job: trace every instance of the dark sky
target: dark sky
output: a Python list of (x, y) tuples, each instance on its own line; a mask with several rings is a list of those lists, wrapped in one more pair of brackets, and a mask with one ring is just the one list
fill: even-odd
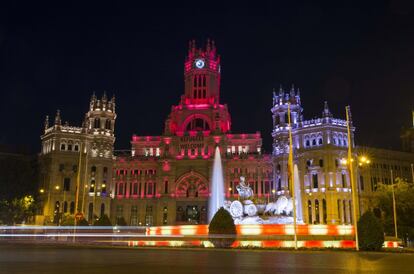
[(179, 5), (174, 2), (169, 6), (155, 0), (151, 6), (131, 6), (98, 4), (90, 5), (56, 1), (55, 5), (67, 3), (61, 7), (48, 5), (19, 3), (0, 8), (0, 84), (2, 125), (0, 135), (0, 144), (27, 144), (35, 151), (39, 150), (41, 133), (45, 114), (54, 115), (57, 108), (61, 109), (64, 121), (80, 125), (93, 91), (100, 95), (105, 89), (109, 95), (115, 93), (117, 100), (116, 149), (128, 149), (130, 137), (133, 133), (141, 135), (160, 134), (172, 104), (177, 104), (183, 91), (183, 64), (189, 39), (196, 39), (200, 45), (208, 38), (214, 39), (222, 58), (222, 102), (227, 103), (232, 116), (233, 132), (262, 132), (266, 151), (270, 151), (272, 89), (293, 84), (300, 88), (305, 118), (312, 118), (321, 114), (324, 99), (328, 101), (334, 115), (343, 118), (345, 114), (345, 105), (350, 104), (357, 129), (357, 144), (399, 148), (399, 136), (401, 127), (410, 125), (411, 113), (414, 103), (414, 8), (413, 1), (378, 1), (351, 4), (347, 1), (340, 5), (333, 0), (328, 4), (306, 4), (290, 1), (238, 1), (225, 4), (211, 1), (195, 1)]

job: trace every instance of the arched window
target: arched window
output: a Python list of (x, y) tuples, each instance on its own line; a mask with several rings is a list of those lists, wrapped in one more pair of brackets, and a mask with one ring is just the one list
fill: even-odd
[(323, 142), (322, 138), (319, 138), (318, 141), (318, 145), (322, 145), (323, 143)]
[(100, 119), (99, 118), (95, 118), (94, 123), (94, 128), (100, 128)]
[(109, 130), (111, 129), (111, 120), (109, 119), (106, 120), (105, 128)]
[(310, 145), (310, 141), (308, 138), (305, 142), (305, 147), (309, 147)]
[(74, 214), (75, 212), (75, 203), (72, 201), (70, 204), (70, 214)]
[(310, 200), (308, 200), (308, 223), (311, 224), (313, 223), (312, 216), (313, 218), (312, 213), (312, 201)]
[(320, 220), (320, 215), (319, 200), (315, 200), (315, 222), (313, 223), (319, 224)]
[(323, 214), (323, 223), (326, 224), (327, 222), (327, 207), (326, 200), (324, 199), (322, 200)]
[(65, 201), (64, 200), (63, 212), (66, 213), (68, 209), (68, 203)]
[(316, 146), (317, 142), (316, 144), (316, 139), (312, 139), (312, 146)]
[(60, 146), (60, 150), (63, 151), (67, 150), (66, 149), (66, 143), (64, 142), (62, 142)]
[(201, 118), (196, 118), (192, 120), (187, 124), (187, 128), (186, 129), (187, 131), (194, 130), (198, 131), (203, 130), (210, 130), (210, 127), (207, 121)]
[(100, 216), (102, 217), (105, 213), (105, 205), (106, 204), (102, 203), (100, 209)]

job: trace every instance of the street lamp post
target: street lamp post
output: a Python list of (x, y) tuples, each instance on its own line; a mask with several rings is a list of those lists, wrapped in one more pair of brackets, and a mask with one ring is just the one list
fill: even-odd
[(393, 171), (394, 170), (390, 169), (391, 177), (391, 187), (392, 191), (393, 209), (393, 216), (394, 222), (395, 236), (398, 240), (397, 225), (397, 221), (396, 204), (395, 195), (394, 186)]
[(353, 203), (353, 216), (355, 235), (356, 250), (359, 251), (359, 239), (357, 223), (358, 223), (357, 216), (357, 200), (356, 202), (357, 196), (357, 191), (358, 191), (355, 185), (353, 166), (352, 159), (352, 146), (353, 146), (351, 137), (350, 112), (350, 107), (348, 106), (347, 105), (346, 110), (347, 127), (348, 147), (348, 154), (349, 170), (351, 182), (352, 199)]

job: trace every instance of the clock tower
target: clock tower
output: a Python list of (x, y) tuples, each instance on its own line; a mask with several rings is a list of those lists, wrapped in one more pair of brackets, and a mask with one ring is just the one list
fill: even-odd
[(185, 62), (184, 71), (185, 89), (185, 93), (182, 104), (211, 104), (209, 105), (219, 104), (220, 76), (220, 57), (216, 52), (215, 42), (208, 40), (205, 49), (199, 48), (198, 50), (194, 40), (189, 43), (188, 55)]

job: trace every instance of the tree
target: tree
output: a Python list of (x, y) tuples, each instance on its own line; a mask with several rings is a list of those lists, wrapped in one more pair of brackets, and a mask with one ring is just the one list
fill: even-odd
[(105, 213), (104, 215), (100, 217), (97, 221), (95, 221), (93, 225), (96, 226), (112, 226), (112, 224), (109, 218)]
[(8, 225), (19, 224), (28, 222), (30, 217), (34, 216), (35, 210), (35, 200), (31, 195), (27, 195), (20, 198), (15, 198), (10, 201), (6, 200), (0, 201), (0, 218), (1, 222)]
[(84, 218), (82, 218), (76, 222), (76, 225), (79, 226), (89, 226), (89, 225), (88, 221)]
[(231, 246), (235, 240), (237, 235), (236, 227), (233, 219), (228, 211), (221, 207), (216, 213), (211, 221), (209, 225), (209, 240), (213, 243), (215, 247), (227, 248)]
[[(394, 185), (394, 189), (396, 204), (398, 237), (405, 240), (414, 240), (414, 218), (412, 218), (412, 214), (414, 211), (414, 186), (399, 178), (396, 178)], [(392, 193), (392, 185), (383, 184), (379, 184), (376, 193), (376, 206), (379, 211), (382, 224), (387, 235), (395, 235), (394, 226), (394, 219)]]
[(75, 221), (74, 216), (69, 214), (70, 213), (65, 213), (62, 217), (62, 219), (60, 225), (63, 226), (74, 226)]
[(384, 232), (383, 227), (379, 219), (375, 217), (375, 215), (370, 211), (366, 211), (360, 218), (358, 222), (359, 245), (361, 250), (376, 251), (381, 250), (384, 242)]

